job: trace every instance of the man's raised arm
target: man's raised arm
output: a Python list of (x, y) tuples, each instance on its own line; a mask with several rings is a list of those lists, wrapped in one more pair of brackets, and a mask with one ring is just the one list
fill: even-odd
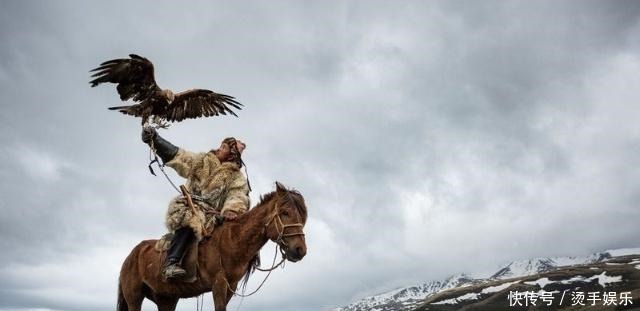
[(142, 140), (149, 145), (154, 147), (158, 156), (161, 158), (165, 165), (173, 168), (182, 178), (189, 178), (191, 170), (195, 161), (202, 158), (203, 154), (192, 153), (174, 145), (160, 136), (158, 134), (156, 130), (152, 128), (144, 128), (142, 134)]

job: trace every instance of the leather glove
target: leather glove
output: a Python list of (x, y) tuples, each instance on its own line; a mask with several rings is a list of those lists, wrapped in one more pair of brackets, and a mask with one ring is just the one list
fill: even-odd
[(171, 143), (160, 136), (154, 128), (148, 127), (143, 128), (141, 137), (143, 142), (151, 146), (153, 142), (153, 146), (158, 156), (162, 159), (163, 163), (166, 163), (172, 160), (178, 152), (179, 148)]
[(157, 136), (157, 132), (154, 128), (150, 127), (144, 127), (142, 131), (142, 135), (141, 135), (143, 143), (150, 144), (153, 138), (154, 138)]

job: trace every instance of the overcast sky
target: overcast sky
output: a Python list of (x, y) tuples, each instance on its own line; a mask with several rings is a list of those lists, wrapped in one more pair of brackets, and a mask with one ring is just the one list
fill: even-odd
[[(239, 137), (249, 145), (244, 156), (253, 188), (252, 201), (273, 190), (275, 180), (302, 191), (310, 214), (306, 229), (309, 254), (300, 262), (275, 271), (259, 293), (243, 300), (239, 310), (327, 310), (375, 293), (461, 273), (493, 272), (511, 260), (542, 256), (582, 255), (607, 249), (640, 246), (640, 2), (636, 1), (315, 1), (195, 2), (139, 1), (1, 1), (0, 8), (0, 92), (2, 96), (0, 130), (0, 310), (114, 310), (119, 267), (131, 248), (143, 239), (156, 238), (165, 232), (163, 220), (168, 201), (176, 193), (163, 178), (148, 174), (148, 149), (140, 140), (139, 120), (105, 109), (121, 103), (112, 84), (90, 89), (88, 71), (103, 61), (136, 53), (153, 60), (159, 86), (179, 91), (197, 86), (232, 95), (245, 105), (238, 118), (214, 118), (184, 121), (161, 133), (174, 144), (193, 151), (208, 151), (229, 135)], [(177, 310), (193, 310), (196, 299), (182, 300)], [(271, 262), (271, 242), (263, 252), (263, 263)], [(248, 287), (253, 290), (264, 275), (257, 273)], [(230, 306), (235, 309), (241, 301), (236, 296)], [(213, 310), (209, 293), (205, 310)], [(156, 310), (147, 300), (144, 310)]]

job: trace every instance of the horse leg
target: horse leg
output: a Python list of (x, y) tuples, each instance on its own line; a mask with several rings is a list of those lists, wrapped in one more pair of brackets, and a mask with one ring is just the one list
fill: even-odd
[(134, 248), (124, 261), (121, 268), (119, 282), (118, 311), (140, 311), (144, 297), (144, 284), (142, 280), (142, 276), (138, 269), (140, 260), (146, 244), (143, 241), (136, 246)]
[(140, 290), (128, 288), (124, 287), (126, 288), (123, 288), (123, 295), (127, 305), (127, 311), (140, 311), (144, 297), (140, 287)]
[(163, 297), (162, 298), (158, 298), (156, 302), (158, 309), (158, 311), (174, 311), (176, 307), (179, 300), (179, 298), (175, 298)]
[[(140, 311), (141, 309), (142, 303), (145, 297), (144, 292), (144, 285), (141, 279), (136, 276), (131, 275), (127, 278), (123, 278), (121, 274), (119, 285), (119, 304), (119, 311)], [(126, 302), (127, 309), (122, 308), (125, 306), (120, 306), (121, 302)]]
[(233, 296), (234, 296), (233, 292), (235, 292), (237, 287), (238, 282), (234, 282), (230, 284), (229, 283), (230, 289), (230, 291), (226, 291), (227, 293), (226, 297), (226, 301), (225, 305), (229, 305), (228, 304)]
[(228, 291), (226, 279), (223, 273), (218, 273), (215, 278), (214, 284), (212, 290), (213, 297), (214, 303), (214, 311), (226, 311), (226, 307), (228, 303), (230, 296), (231, 296)]
[(143, 283), (139, 279), (134, 276), (129, 278), (120, 278), (119, 282), (118, 297), (118, 302), (117, 311), (140, 311), (144, 297), (143, 288)]

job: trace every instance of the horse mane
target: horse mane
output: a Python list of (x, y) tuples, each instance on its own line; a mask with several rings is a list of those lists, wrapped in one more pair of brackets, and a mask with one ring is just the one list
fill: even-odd
[(240, 283), (242, 288), (243, 293), (244, 292), (248, 283), (250, 277), (261, 264), (260, 253), (258, 252), (251, 260), (248, 265), (247, 269)]
[[(300, 192), (294, 189), (286, 189), (286, 195), (279, 199), (283, 200), (283, 203), (293, 203), (293, 204), (301, 215), (306, 221), (307, 217), (307, 210), (305, 202), (303, 197)], [(273, 199), (277, 192), (276, 190), (271, 192), (260, 196), (260, 202), (255, 207), (261, 206)]]

